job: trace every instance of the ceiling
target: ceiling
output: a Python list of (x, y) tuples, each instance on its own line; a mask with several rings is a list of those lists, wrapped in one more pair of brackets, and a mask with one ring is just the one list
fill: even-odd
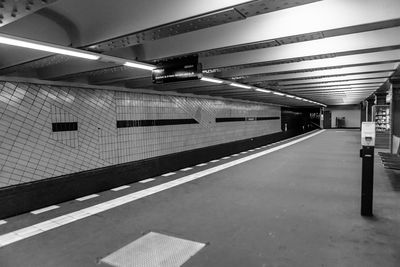
[[(204, 95), (271, 103), (288, 106), (317, 106), (316, 102), (328, 105), (358, 104), (377, 90), (386, 90), (388, 78), (400, 67), (400, 0), (258, 0), (249, 1), (231, 0), (208, 1), (182, 0), (117, 0), (1, 0), (0, 5), (0, 37), (4, 35), (39, 41), (43, 44), (51, 44), (87, 51), (101, 56), (103, 60), (89, 60), (13, 46), (0, 43), (0, 76), (32, 78), (54, 81), (62, 81), (127, 88), (133, 91), (146, 89)], [(225, 83), (219, 84), (201, 80), (160, 84), (152, 84), (151, 71), (124, 66), (121, 62), (107, 59), (117, 58), (153, 64), (169, 59), (179, 59), (196, 54), (203, 67), (203, 76), (221, 79)], [(240, 88), (229, 85), (230, 81), (251, 86), (251, 88)]]

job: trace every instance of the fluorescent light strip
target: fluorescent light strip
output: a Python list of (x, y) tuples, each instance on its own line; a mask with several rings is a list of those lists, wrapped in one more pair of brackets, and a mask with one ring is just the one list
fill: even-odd
[(302, 98), (287, 94), (274, 91), (267, 90), (259, 88), (255, 88), (255, 92), (256, 91), (267, 93), (272, 93), (279, 96), (285, 96), (283, 97), (293, 98), (298, 100), (305, 101), (307, 102), (317, 104), (326, 107), (326, 105), (317, 102), (311, 101), (312, 100)]
[(143, 69), (148, 70), (152, 70), (156, 68), (155, 66), (142, 63), (138, 62), (137, 62), (128, 61), (124, 63), (125, 66), (130, 67)]
[(92, 60), (97, 60), (101, 57), (90, 53), (81, 52), (75, 51), (78, 49), (68, 49), (57, 47), (55, 44), (54, 46), (50, 45), (39, 44), (38, 42), (32, 41), (25, 41), (14, 38), (12, 38), (0, 36), (0, 43), (3, 44), (20, 47), (48, 52), (57, 54), (61, 54), (76, 57)]
[(242, 84), (234, 83), (230, 83), (231, 86), (242, 88), (247, 89), (251, 89), (251, 86), (244, 85)]
[(277, 92), (273, 92), (273, 94), (280, 96), (284, 96), (285, 94)]
[(218, 79), (206, 77), (202, 77), (201, 80), (203, 81), (215, 83), (220, 84), (224, 82), (224, 81)]
[(272, 93), (270, 92), (272, 91), (263, 89), (257, 88), (254, 90), (261, 92), (268, 93)]

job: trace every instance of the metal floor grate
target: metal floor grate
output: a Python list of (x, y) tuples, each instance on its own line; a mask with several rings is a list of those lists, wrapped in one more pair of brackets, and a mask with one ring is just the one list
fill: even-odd
[(103, 263), (117, 267), (157, 267), (161, 266), (164, 267), (177, 267), (183, 264), (205, 246), (205, 244), (169, 236), (153, 232), (151, 232), (116, 251), (102, 259), (99, 263)]

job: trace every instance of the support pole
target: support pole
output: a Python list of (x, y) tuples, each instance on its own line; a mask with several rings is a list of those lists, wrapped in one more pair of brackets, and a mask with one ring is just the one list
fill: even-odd
[(373, 216), (373, 183), (374, 161), (374, 146), (363, 146), (362, 151), (362, 175), (361, 198), (361, 216)]
[(373, 185), (374, 163), (374, 153), (375, 141), (376, 135), (375, 122), (363, 122), (361, 128), (361, 142), (362, 148), (360, 151), (360, 156), (362, 159), (362, 166), (361, 189), (361, 216), (373, 216)]

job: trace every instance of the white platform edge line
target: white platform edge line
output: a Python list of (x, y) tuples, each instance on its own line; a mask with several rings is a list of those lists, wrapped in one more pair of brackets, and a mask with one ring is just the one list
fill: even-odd
[(6, 224), (7, 222), (8, 221), (2, 220), (0, 220), (0, 225)]
[(139, 181), (139, 183), (146, 183), (156, 180), (153, 178), (149, 178), (144, 180)]
[(92, 195), (88, 195), (80, 198), (75, 199), (78, 201), (83, 201), (94, 198), (100, 196), (97, 194), (90, 194)]
[(202, 163), (197, 165), (196, 166), (200, 167), (205, 166), (208, 164), (206, 163)]
[[(295, 144), (315, 136), (325, 131), (325, 129), (298, 139), (267, 150), (263, 151), (217, 166), (205, 170), (159, 185), (123, 196), (86, 208), (64, 215), (30, 226), (13, 231), (6, 234), (0, 235), (0, 248), (10, 244), (38, 234), (60, 226), (65, 225), (71, 222), (85, 218), (90, 216), (113, 208), (154, 194), (200, 178), (208, 175), (231, 167), (248, 161), (268, 154)], [(47, 230), (42, 230), (44, 224), (54, 223)], [(25, 233), (23, 232), (30, 234), (20, 235), (18, 233)]]
[(36, 215), (37, 214), (43, 213), (45, 212), (59, 208), (59, 206), (55, 205), (54, 205), (40, 209), (32, 211), (31, 212), (31, 213)]
[(176, 174), (175, 172), (169, 172), (171, 173), (167, 173), (160, 176), (166, 177)]
[(109, 190), (113, 191), (118, 191), (129, 188), (131, 186), (127, 185), (125, 185), (123, 186), (117, 187)]

